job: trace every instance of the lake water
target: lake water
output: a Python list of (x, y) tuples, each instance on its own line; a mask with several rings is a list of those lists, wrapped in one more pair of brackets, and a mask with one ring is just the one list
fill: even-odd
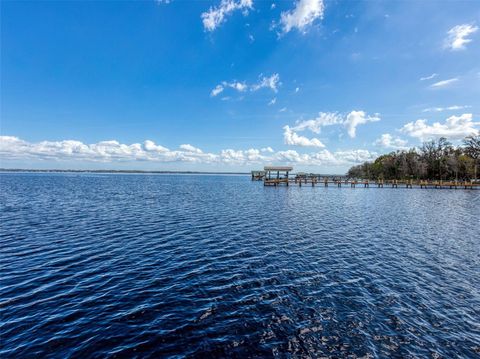
[(1, 358), (40, 357), (211, 357), (418, 357), (471, 358), (480, 356), (480, 190), (473, 190), (310, 187), (264, 187), (261, 182), (251, 182), (248, 176), (37, 174), (1, 174), (0, 305)]

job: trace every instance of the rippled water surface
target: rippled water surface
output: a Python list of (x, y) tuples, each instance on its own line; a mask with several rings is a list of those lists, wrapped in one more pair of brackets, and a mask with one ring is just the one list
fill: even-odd
[(251, 182), (247, 176), (96, 175), (76, 174), (0, 174), (1, 209), (0, 358), (43, 357), (217, 357), (418, 357), (471, 358), (480, 356), (480, 190), (398, 189), (315, 187), (264, 188), (261, 182)]

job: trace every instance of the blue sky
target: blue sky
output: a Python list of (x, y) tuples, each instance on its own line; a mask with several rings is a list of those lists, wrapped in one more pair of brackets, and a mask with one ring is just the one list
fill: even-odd
[(174, 170), (248, 170), (272, 163), (293, 165), (296, 169), (340, 174), (354, 164), (393, 150), (419, 145), (423, 140), (444, 136), (456, 143), (464, 136), (478, 132), (480, 125), (480, 1), (334, 1), (310, 0), (288, 1), (225, 0), (205, 1), (1, 1), (1, 128), (0, 155), (2, 167), (43, 168), (116, 168)]

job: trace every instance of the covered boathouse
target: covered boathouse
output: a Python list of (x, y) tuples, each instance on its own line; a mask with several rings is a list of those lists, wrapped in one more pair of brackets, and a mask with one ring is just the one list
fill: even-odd
[(284, 166), (265, 166), (264, 169), (265, 174), (264, 181), (264, 186), (276, 186), (282, 184), (289, 185), (289, 174), (293, 169), (292, 167)]

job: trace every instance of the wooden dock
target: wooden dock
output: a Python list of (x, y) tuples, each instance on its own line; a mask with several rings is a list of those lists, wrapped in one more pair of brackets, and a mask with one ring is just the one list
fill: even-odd
[(326, 176), (301, 173), (294, 175), (289, 175), (293, 167), (284, 167), (266, 166), (263, 171), (252, 171), (252, 180), (263, 180), (264, 186), (283, 186), (296, 185), (300, 187), (305, 186), (322, 186), (327, 187), (331, 186), (339, 188), (345, 186), (352, 188), (360, 187), (363, 188), (415, 188), (425, 189), (429, 188), (442, 189), (480, 189), (480, 181), (464, 181), (452, 180), (448, 181), (440, 180), (415, 180), (411, 179), (405, 180), (387, 180), (379, 179), (375, 181), (363, 179), (353, 179), (342, 176)]
[[(405, 180), (379, 180), (375, 181), (367, 180), (345, 179), (332, 179), (327, 177), (323, 178), (309, 177), (311, 178), (295, 178), (289, 180), (289, 184), (301, 186), (322, 186), (327, 187), (332, 186), (340, 188), (340, 187), (345, 186), (352, 188), (360, 187), (361, 188), (368, 188), (372, 187), (377, 188), (418, 188), (425, 189), (429, 188), (442, 189), (480, 189), (480, 182), (466, 181), (445, 181)], [(274, 185), (279, 185), (282, 183), (278, 182)]]

